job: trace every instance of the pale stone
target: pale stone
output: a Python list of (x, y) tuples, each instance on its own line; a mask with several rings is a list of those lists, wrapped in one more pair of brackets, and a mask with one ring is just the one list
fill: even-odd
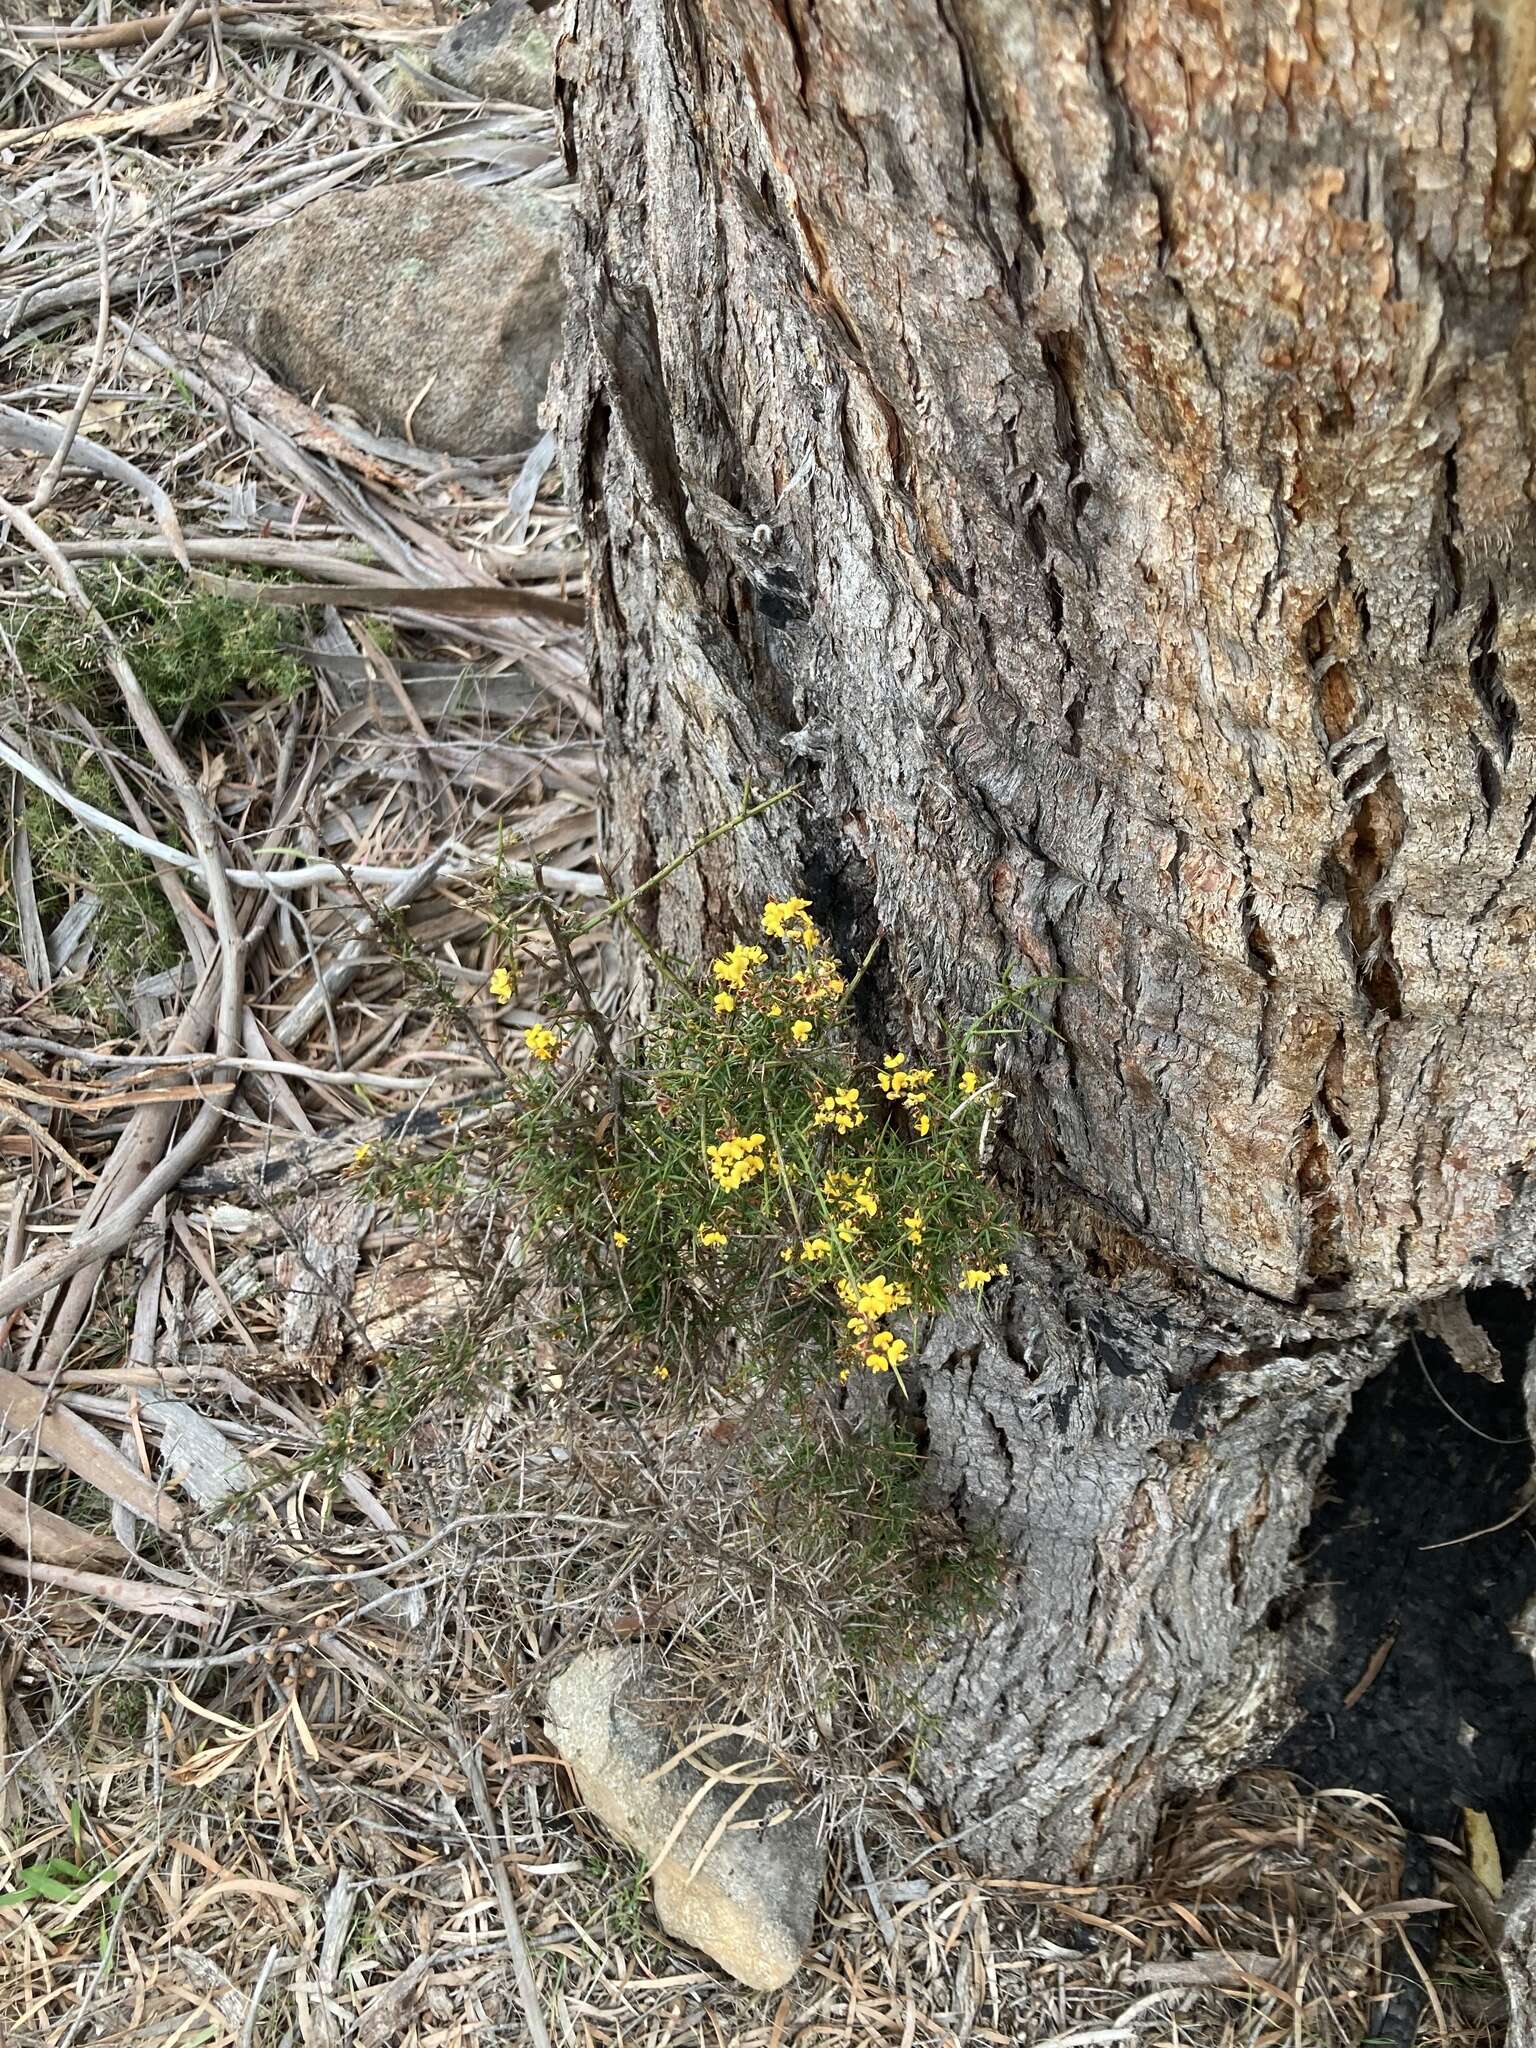
[(482, 98), (544, 109), (553, 106), (553, 39), (556, 21), (553, 12), (537, 12), (523, 0), (493, 0), (491, 4), (468, 15), (443, 37), (432, 54), (432, 68), (442, 80)]
[(493, 455), (525, 450), (539, 438), (539, 410), (561, 341), (563, 290), (560, 274), (561, 204), (545, 195), (477, 191), (446, 177), (326, 195), (258, 235), (232, 262), (212, 295), (206, 323), (212, 332), (241, 346), (292, 389), (346, 406), (368, 425), (456, 455)]
[[(765, 1992), (782, 1988), (798, 1968), (809, 1942), (825, 1861), (814, 1813), (793, 1808), (787, 1783), (755, 1788), (695, 1871), (693, 1867), (742, 1790), (741, 1777), (771, 1766), (736, 1740), (708, 1745), (697, 1758), (736, 1774), (737, 1783), (720, 1782), (698, 1797), (705, 1773), (690, 1759), (658, 1776), (681, 1745), (640, 1713), (644, 1665), (636, 1650), (609, 1648), (582, 1652), (550, 1686), (545, 1728), (574, 1774), (584, 1802), (610, 1830), (653, 1864), (656, 1917), (669, 1933), (706, 1953), (742, 1984)], [(697, 1797), (698, 1802), (673, 1841), (680, 1817)]]

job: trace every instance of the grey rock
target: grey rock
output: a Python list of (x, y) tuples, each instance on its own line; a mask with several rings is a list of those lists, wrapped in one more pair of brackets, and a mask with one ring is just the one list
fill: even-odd
[[(797, 1970), (810, 1939), (825, 1863), (814, 1812), (795, 1810), (785, 1783), (760, 1785), (732, 1812), (746, 1779), (772, 1767), (735, 1740), (716, 1742), (697, 1752), (697, 1761), (735, 1778), (704, 1790), (705, 1774), (691, 1759), (665, 1770), (679, 1745), (643, 1715), (644, 1667), (638, 1651), (614, 1648), (582, 1652), (550, 1686), (545, 1728), (574, 1773), (583, 1801), (604, 1824), (654, 1866), (656, 1916), (670, 1934), (709, 1955), (740, 1983), (764, 1991), (782, 1988)], [(731, 1823), (712, 1841), (728, 1813)]]
[(452, 454), (490, 456), (528, 448), (539, 436), (538, 414), (561, 337), (564, 297), (560, 273), (561, 204), (543, 195), (477, 191), (446, 178), (326, 195), (258, 235), (232, 262), (212, 295), (205, 321), (211, 332), (244, 348), (275, 376), (305, 396), (317, 393), (354, 411), (366, 424)]
[(546, 109), (554, 105), (553, 44), (556, 20), (554, 13), (537, 13), (523, 0), (493, 0), (491, 4), (467, 16), (441, 39), (432, 55), (432, 68), (442, 80), (481, 98)]

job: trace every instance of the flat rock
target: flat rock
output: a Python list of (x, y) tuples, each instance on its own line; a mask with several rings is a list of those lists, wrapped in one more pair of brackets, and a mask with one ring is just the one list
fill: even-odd
[(545, 195), (477, 191), (447, 178), (328, 194), (259, 234), (230, 264), (212, 295), (205, 322), (210, 332), (242, 347), (276, 377), (303, 395), (346, 406), (367, 424), (425, 447), (468, 456), (505, 454), (529, 448), (540, 435), (538, 415), (560, 342), (565, 297), (560, 274), (561, 204)]
[[(775, 1776), (770, 1762), (736, 1739), (711, 1743), (668, 1770), (680, 1744), (642, 1715), (644, 1666), (637, 1650), (609, 1647), (581, 1653), (551, 1685), (544, 1727), (574, 1774), (585, 1805), (654, 1867), (656, 1917), (671, 1935), (706, 1953), (741, 1984), (764, 1991), (780, 1989), (794, 1976), (809, 1943), (826, 1860), (813, 1811), (796, 1810), (786, 1781), (759, 1785), (738, 1805), (748, 1779)], [(704, 1789), (711, 1772), (721, 1779)]]
[(444, 81), (480, 98), (546, 109), (554, 105), (553, 45), (556, 17), (552, 12), (538, 13), (524, 0), (493, 0), (491, 4), (468, 15), (440, 40), (432, 53), (432, 69)]

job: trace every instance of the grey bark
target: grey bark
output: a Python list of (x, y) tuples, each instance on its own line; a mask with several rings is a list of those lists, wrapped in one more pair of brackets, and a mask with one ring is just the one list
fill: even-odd
[(983, 1857), (1059, 1876), (1125, 1869), (1169, 1790), (1231, 1766), (1272, 1719), (1279, 1645), (1266, 1620), (1352, 1392), (1423, 1304), (1533, 1268), (1536, 954), (1532, 308), (1527, 304), (1530, 43), (1459, 1), (1353, 10), (1162, 0), (573, 0), (557, 87), (578, 196), (563, 406), (569, 485), (587, 526), (594, 665), (607, 713), (615, 864), (637, 883), (757, 789), (798, 782), (798, 800), (717, 843), (646, 905), (657, 941), (688, 954), (728, 932), (764, 895), (804, 887), (849, 958), (883, 935), (868, 1023), (891, 1042), (933, 1042), (946, 1020), (985, 1010), (1006, 974), (1053, 977), (1005, 1069), (1024, 1234), (1014, 1279), (985, 1327), (956, 1313), (927, 1347), (926, 1410), (933, 1478), (965, 1515), (999, 1523), (1018, 1567), (998, 1618), (931, 1675), (927, 1775)]

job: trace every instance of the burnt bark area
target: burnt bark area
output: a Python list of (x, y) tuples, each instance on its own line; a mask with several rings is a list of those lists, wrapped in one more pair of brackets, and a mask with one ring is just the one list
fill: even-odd
[(640, 882), (757, 791), (796, 784), (795, 799), (716, 843), (645, 904), (653, 940), (686, 956), (734, 931), (764, 896), (803, 889), (850, 960), (883, 941), (866, 985), (871, 1039), (922, 1045), (989, 1007), (1006, 977), (1039, 978), (1038, 1015), (999, 1056), (1022, 1235), (1012, 1279), (936, 1326), (924, 1348), (925, 1421), (935, 1488), (1003, 1532), (1015, 1566), (994, 1622), (931, 1673), (925, 1770), (978, 1856), (1047, 1874), (1117, 1871), (1139, 1855), (1166, 1792), (1229, 1768), (1279, 1727), (1280, 1660), (1269, 1618), (1352, 1398), (1424, 1304), (1535, 1266), (1533, 590), (1528, 44), (1461, 0), (1328, 16), (1182, 0), (573, 0), (558, 59), (566, 147), (577, 190), (563, 412), (568, 483), (587, 525), (593, 663), (608, 722), (612, 859)]
[(1505, 1870), (1512, 1871), (1530, 1847), (1536, 1819), (1536, 1682), (1527, 1644), (1536, 1591), (1536, 1554), (1524, 1513), (1533, 1481), (1525, 1379), (1533, 1329), (1532, 1303), (1512, 1288), (1474, 1296), (1479, 1321), (1497, 1340), (1499, 1379), (1467, 1374), (1432, 1337), (1413, 1340), (1361, 1391), (1325, 1470), (1298, 1559), (1299, 1589), (1277, 1617), (1298, 1643), (1300, 1719), (1273, 1759), (1317, 1785), (1349, 1785), (1385, 1798), (1404, 1826), (1454, 1840), (1466, 1808), (1487, 1813)]

